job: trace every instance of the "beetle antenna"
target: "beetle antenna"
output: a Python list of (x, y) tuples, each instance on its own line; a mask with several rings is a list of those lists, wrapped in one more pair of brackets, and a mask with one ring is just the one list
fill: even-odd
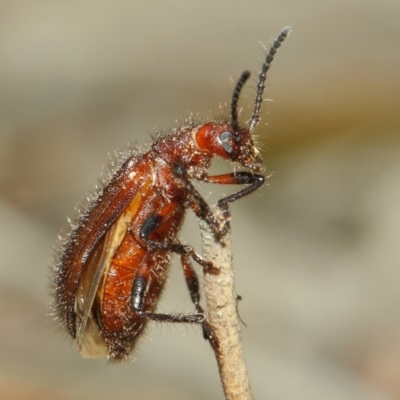
[(286, 26), (281, 32), (277, 38), (274, 42), (266, 58), (259, 76), (259, 80), (257, 88), (257, 92), (255, 100), (255, 105), (249, 128), (250, 132), (256, 127), (260, 119), (260, 109), (263, 101), (262, 97), (265, 87), (265, 83), (268, 71), (280, 46), (290, 33), (292, 29), (290, 26)]
[(238, 121), (238, 102), (240, 95), (242, 89), (244, 85), (249, 78), (251, 74), (249, 71), (244, 71), (241, 76), (236, 85), (232, 96), (231, 105), (231, 121), (234, 132), (234, 137), (237, 137), (238, 135), (239, 126)]

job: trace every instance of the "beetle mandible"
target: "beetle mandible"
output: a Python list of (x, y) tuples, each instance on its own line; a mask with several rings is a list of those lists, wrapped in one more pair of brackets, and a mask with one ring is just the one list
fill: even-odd
[[(70, 233), (60, 240), (60, 250), (54, 268), (54, 291), (56, 316), (71, 336), (76, 339), (82, 356), (89, 357), (107, 357), (112, 361), (128, 359), (148, 320), (167, 322), (197, 323), (203, 325), (203, 334), (213, 345), (217, 346), (210, 326), (200, 305), (199, 285), (197, 276), (191, 263), (192, 258), (207, 271), (213, 270), (213, 265), (200, 257), (191, 246), (182, 245), (177, 238), (187, 208), (191, 208), (198, 217), (209, 224), (217, 236), (225, 233), (226, 225), (215, 219), (209, 206), (192, 184), (192, 180), (225, 185), (238, 184), (246, 187), (218, 201), (218, 205), (225, 208), (231, 203), (255, 191), (263, 185), (262, 158), (253, 141), (252, 132), (260, 120), (260, 111), (267, 72), (279, 47), (292, 30), (287, 26), (275, 40), (262, 66), (259, 78), (252, 117), (247, 127), (238, 124), (238, 102), (242, 88), (250, 76), (250, 72), (244, 71), (234, 89), (231, 101), (231, 115), (229, 121), (213, 122), (197, 125), (190, 123), (156, 138), (148, 152), (131, 152), (94, 198), (71, 227)], [(171, 253), (177, 253), (180, 257), (184, 275), (196, 312), (192, 314), (171, 314), (157, 313), (155, 309), (165, 283)], [(214, 156), (240, 164), (246, 171), (214, 175), (208, 175), (208, 169)]]

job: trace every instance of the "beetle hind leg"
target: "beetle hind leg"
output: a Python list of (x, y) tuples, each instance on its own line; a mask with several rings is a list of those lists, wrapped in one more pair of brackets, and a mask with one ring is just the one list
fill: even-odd
[(213, 329), (207, 320), (204, 312), (202, 308), (199, 304), (199, 299), (198, 282), (197, 277), (194, 273), (194, 278), (190, 279), (190, 284), (188, 280), (187, 281), (192, 299), (196, 307), (196, 313), (190, 314), (177, 314), (158, 313), (147, 311), (145, 310), (144, 301), (145, 295), (147, 291), (148, 280), (143, 276), (138, 274), (135, 279), (132, 289), (131, 305), (136, 314), (140, 317), (159, 322), (182, 323), (193, 323), (202, 325), (203, 333), (204, 338), (209, 341), (215, 351), (218, 351), (219, 343), (214, 333)]
[[(187, 285), (192, 301), (196, 308), (196, 313), (205, 315), (204, 311), (200, 305), (200, 295), (198, 278), (196, 273), (187, 255), (181, 255), (181, 261), (182, 267)], [(219, 344), (212, 327), (208, 321), (205, 318), (202, 324), (203, 334), (204, 339), (209, 340), (214, 350), (218, 350)]]
[(165, 221), (161, 216), (152, 214), (148, 216), (140, 228), (139, 235), (140, 239), (145, 242), (150, 250), (163, 250), (176, 253), (180, 255), (182, 267), (189, 292), (196, 309), (196, 313), (192, 314), (174, 314), (156, 313), (148, 311), (144, 305), (144, 300), (146, 295), (148, 283), (148, 279), (144, 270), (138, 273), (133, 284), (131, 302), (133, 309), (138, 315), (155, 321), (164, 322), (193, 323), (202, 324), (204, 339), (209, 340), (214, 350), (218, 350), (218, 341), (211, 326), (207, 320), (205, 313), (200, 304), (200, 294), (198, 277), (189, 258), (191, 258), (203, 267), (203, 271), (209, 273), (218, 273), (219, 269), (215, 267), (213, 262), (205, 260), (199, 255), (195, 251), (193, 247), (188, 245), (183, 245), (176, 240), (176, 242), (158, 241), (151, 238), (153, 234), (157, 232)]

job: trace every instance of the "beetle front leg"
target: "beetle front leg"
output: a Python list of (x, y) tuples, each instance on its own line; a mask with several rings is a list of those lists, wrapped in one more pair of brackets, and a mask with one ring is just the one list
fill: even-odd
[(192, 209), (198, 218), (206, 222), (211, 228), (214, 232), (214, 234), (218, 237), (222, 236), (227, 233), (228, 229), (228, 223), (229, 216), (227, 215), (223, 218), (217, 219), (208, 204), (190, 182), (188, 182), (187, 187), (190, 193), (189, 200), (189, 204)]
[(262, 186), (265, 181), (265, 177), (262, 175), (256, 174), (246, 171), (225, 174), (221, 175), (208, 176), (204, 178), (204, 182), (211, 183), (229, 185), (250, 185), (243, 189), (219, 200), (217, 204), (225, 213), (226, 218), (224, 217), (219, 220), (217, 220), (211, 210), (209, 205), (191, 184), (188, 185), (190, 193), (190, 205), (197, 217), (205, 221), (214, 231), (217, 236), (222, 236), (227, 232), (228, 228), (227, 220), (229, 219), (228, 205), (233, 202), (253, 192)]
[(222, 208), (228, 206), (228, 204), (233, 202), (241, 198), (246, 196), (261, 187), (265, 182), (265, 177), (262, 175), (256, 174), (246, 171), (241, 172), (225, 174), (221, 175), (209, 176), (204, 179), (205, 182), (211, 183), (228, 185), (237, 184), (245, 184), (250, 185), (237, 192), (223, 198), (218, 201), (218, 205)]

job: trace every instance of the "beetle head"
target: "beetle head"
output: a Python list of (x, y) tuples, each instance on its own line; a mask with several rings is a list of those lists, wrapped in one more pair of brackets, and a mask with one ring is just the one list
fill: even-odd
[(254, 143), (252, 136), (252, 132), (258, 124), (260, 119), (260, 111), (263, 100), (262, 96), (265, 88), (265, 82), (267, 74), (276, 53), (282, 43), (291, 31), (291, 27), (287, 27), (282, 30), (280, 34), (274, 42), (262, 66), (257, 87), (256, 96), (254, 102), (254, 110), (248, 128), (240, 126), (238, 122), (238, 103), (241, 91), (244, 85), (250, 76), (250, 71), (243, 72), (235, 87), (231, 101), (231, 119), (230, 123), (209, 123), (202, 126), (194, 131), (194, 140), (201, 152), (211, 157), (216, 155), (229, 160), (238, 162), (245, 167), (257, 172), (261, 170), (262, 157)]
[(253, 141), (251, 134), (248, 128), (234, 127), (232, 123), (207, 123), (194, 131), (194, 139), (201, 152), (211, 157), (216, 156), (239, 163), (243, 166), (252, 170), (255, 172), (260, 171), (262, 160), (261, 156)]

